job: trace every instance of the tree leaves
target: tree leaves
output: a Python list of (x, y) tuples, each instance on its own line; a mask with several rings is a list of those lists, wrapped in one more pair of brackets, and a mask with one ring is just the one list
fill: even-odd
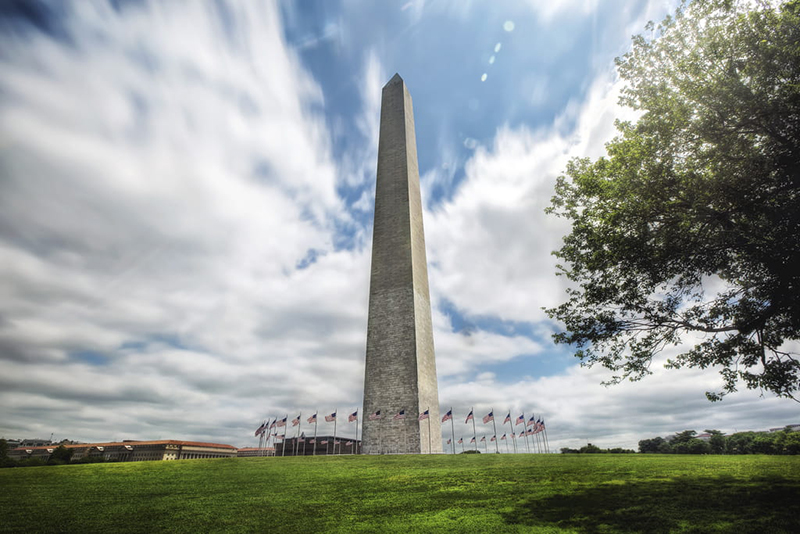
[[(574, 158), (558, 181), (548, 212), (572, 220), (572, 230), (556, 255), (562, 260), (559, 272), (577, 284), (563, 304), (546, 312), (567, 327), (554, 340), (573, 345), (585, 365), (600, 364), (618, 373), (613, 381), (646, 377), (652, 357), (667, 346), (683, 344), (688, 333), (703, 333), (706, 339), (668, 362), (670, 367), (720, 368), (724, 391), (706, 394), (714, 401), (735, 390), (738, 382), (792, 399), (800, 386), (800, 364), (789, 346), (797, 341), (800, 316), (800, 1), (779, 5), (717, 0), (696, 0), (656, 26), (650, 25), (651, 37), (634, 36), (632, 50), (617, 61), (620, 75), (627, 83), (620, 102), (643, 112), (637, 123), (617, 122), (619, 135), (607, 145), (607, 156), (595, 160)], [(724, 289), (709, 292), (706, 286), (713, 279)]]

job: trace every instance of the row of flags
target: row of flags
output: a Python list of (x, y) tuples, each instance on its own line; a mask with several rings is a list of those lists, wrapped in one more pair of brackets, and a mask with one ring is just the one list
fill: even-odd
[[(270, 423), (268, 423), (269, 419), (265, 420), (257, 429), (254, 434), (256, 437), (264, 435), (266, 432), (275, 428), (286, 427), (287, 425), (288, 416), (281, 419), (276, 418)], [(337, 413), (335, 411), (329, 415), (324, 416), (325, 422), (333, 422), (337, 420)], [(348, 416), (348, 422), (353, 422), (358, 420), (358, 410), (357, 410)], [(309, 424), (316, 424), (318, 414), (316, 413), (306, 419)], [(292, 427), (297, 427), (300, 423), (300, 414), (296, 418), (292, 419), (291, 424)], [(282, 435), (278, 435), (280, 438)]]
[[(539, 430), (535, 431), (532, 429), (524, 430), (518, 433), (511, 433), (510, 438), (515, 439), (521, 438), (527, 435), (530, 436), (537, 434), (545, 429), (543, 427)], [(507, 440), (509, 435), (504, 434), (498, 439), (502, 440)], [(490, 438), (489, 442), (493, 442), (499, 438), (495, 435)], [(456, 441), (457, 444), (464, 444), (463, 437)], [(476, 443), (476, 436), (471, 438), (471, 440), (467, 443)], [(478, 442), (486, 442), (486, 436), (483, 436)], [(447, 439), (446, 443), (449, 445), (452, 443), (452, 439)]]
[[(538, 434), (546, 429), (544, 421), (540, 418), (533, 416), (526, 423), (524, 414), (515, 419), (514, 425), (525, 424), (525, 429), (518, 434), (522, 436)], [(266, 419), (257, 429), (254, 435), (258, 437), (273, 429), (287, 426), (288, 415), (281, 419), (275, 418), (270, 424)], [(377, 410), (368, 416), (369, 421), (382, 420), (381, 410)], [(495, 420), (492, 410), (482, 418), (483, 425)], [(406, 416), (404, 408), (393, 416), (391, 420), (404, 420)], [(358, 421), (358, 409), (348, 416), (347, 421), (350, 423)], [(333, 422), (337, 420), (337, 412), (324, 416), (325, 422)], [(422, 421), (431, 417), (428, 409), (418, 415), (418, 421)], [(453, 418), (453, 412), (451, 408), (442, 418), (441, 422), (444, 423)], [(465, 420), (465, 424), (474, 421), (474, 410), (470, 410)], [(318, 414), (316, 412), (306, 420), (310, 424), (316, 424)], [(510, 410), (501, 424), (507, 424), (513, 421)], [(291, 426), (296, 428), (300, 423), (300, 415), (291, 420)], [(273, 434), (282, 439), (286, 434)], [(499, 439), (506, 439), (506, 434)], [(516, 436), (513, 431), (510, 436)], [(496, 439), (495, 435), (492, 440)]]

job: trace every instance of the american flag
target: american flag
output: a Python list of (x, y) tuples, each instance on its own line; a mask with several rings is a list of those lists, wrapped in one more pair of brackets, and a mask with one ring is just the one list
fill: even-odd
[(544, 430), (546, 429), (545, 425), (544, 420), (541, 420), (540, 425), (543, 431)]
[(294, 419), (292, 421), (292, 426), (298, 426), (300, 423), (300, 415), (299, 415)]
[(328, 422), (332, 422), (336, 420), (336, 412), (331, 413), (333, 414), (327, 415), (325, 417), (325, 421)]
[(470, 443), (474, 443), (476, 440), (474, 436), (472, 439), (471, 437)]
[(514, 433), (512, 433), (511, 436), (512, 439), (516, 439), (517, 437), (518, 436)]
[(505, 434), (499, 439), (503, 440), (507, 440), (507, 435)]
[(316, 423), (317, 418), (317, 414), (315, 413), (307, 419), (307, 421), (309, 424), (314, 423)]
[(265, 420), (258, 428), (255, 432), (255, 434), (253, 435), (257, 436), (261, 435), (264, 431), (266, 427), (267, 423)]
[(511, 420), (510, 412), (509, 412), (504, 420), (503, 424), (509, 423)]
[(285, 417), (279, 421), (278, 421), (276, 426), (279, 427), (285, 427), (288, 417), (289, 416)]
[(532, 416), (529, 420), (526, 426), (530, 426), (534, 424), (535, 422), (535, 416)]
[(496, 434), (495, 436), (491, 436), (493, 437), (489, 440), (493, 442), (494, 441), (496, 441), (497, 437), (496, 439)]
[(381, 410), (377, 410), (369, 416), (369, 419), (370, 421), (379, 420), (381, 419)]
[(418, 418), (418, 421), (422, 421), (428, 419), (429, 419), (429, 410), (426, 410), (420, 414)]
[(522, 424), (525, 422), (524, 415), (520, 415), (517, 419), (515, 424), (517, 425)]
[(484, 416), (482, 420), (484, 424), (494, 420), (493, 416), (493, 412), (488, 412), (490, 413), (485, 416)]
[(404, 420), (405, 418), (405, 413), (404, 409), (399, 412), (393, 417), (393, 420)]
[(334, 445), (340, 445), (341, 443), (339, 440), (335, 440), (334, 443)]
[(457, 442), (459, 444), (463, 444), (463, 438), (464, 437), (460, 438)]
[(277, 423), (277, 417), (276, 419), (272, 421), (272, 422), (269, 426), (270, 431), (273, 427), (274, 429)]
[(473, 414), (473, 412), (472, 409), (466, 418), (465, 423), (468, 423), (469, 421), (474, 419)]
[(312, 438), (312, 439), (309, 440), (309, 443), (312, 444), (316, 444), (316, 440)]
[(484, 442), (486, 441), (485, 436), (482, 436), (481, 440), (479, 441)]
[(349, 447), (353, 445), (353, 444), (354, 443), (349, 441), (345, 443), (345, 446)]
[(305, 442), (305, 438), (301, 437), (298, 440), (298, 442)]
[(357, 420), (358, 416), (358, 410), (357, 410), (348, 416), (348, 422), (352, 422)]
[(446, 443), (448, 445), (450, 445), (452, 440), (450, 439), (448, 439)]
[(285, 440), (285, 434), (279, 434), (281, 435), (276, 435), (276, 437), (283, 440), (284, 438)]
[(324, 440), (320, 441), (320, 444), (326, 445), (328, 444), (328, 440)]
[(444, 415), (442, 419), (442, 423), (452, 419), (452, 409), (451, 409)]

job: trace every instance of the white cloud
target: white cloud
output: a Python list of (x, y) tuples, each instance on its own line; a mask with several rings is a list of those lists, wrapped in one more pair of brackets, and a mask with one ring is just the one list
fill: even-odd
[[(3, 422), (3, 433), (31, 435), (41, 428), (85, 440), (118, 437), (155, 437), (151, 433), (232, 440), (231, 425), (249, 425), (271, 407), (296, 404), (293, 398), (347, 400), (359, 386), (369, 263), (364, 251), (335, 251), (332, 242), (337, 226), (350, 224), (336, 191), (338, 171), (331, 157), (329, 135), (319, 111), (323, 94), (284, 41), (277, 7), (272, 3), (225, 6), (224, 18), (211, 3), (128, 3), (118, 11), (104, 3), (69, 5), (62, 23), (72, 45), (63, 45), (45, 34), (31, 33), (25, 40), (3, 37), (0, 120), (4, 180), (0, 200), (0, 345), (4, 350), (2, 404), (13, 407)], [(26, 406), (70, 407), (72, 419), (33, 421)]]
[[(540, 307), (556, 305), (563, 294), (564, 284), (554, 276), (556, 259), (549, 253), (557, 248), (568, 227), (564, 221), (544, 214), (544, 208), (549, 204), (556, 178), (564, 169), (569, 158), (575, 155), (597, 156), (603, 152), (603, 144), (614, 134), (613, 119), (624, 114), (616, 104), (619, 86), (608, 76), (597, 79), (589, 92), (586, 102), (572, 105), (566, 112), (573, 117), (559, 116), (551, 127), (534, 132), (525, 127), (499, 129), (491, 149), (479, 147), (465, 166), (466, 177), (450, 202), (443, 203), (426, 215), (426, 238), (430, 251), (432, 288), (437, 298), (446, 297), (468, 314), (496, 316), (505, 319), (534, 322), (546, 319)], [(566, 121), (577, 122), (577, 128), (562, 136)]]

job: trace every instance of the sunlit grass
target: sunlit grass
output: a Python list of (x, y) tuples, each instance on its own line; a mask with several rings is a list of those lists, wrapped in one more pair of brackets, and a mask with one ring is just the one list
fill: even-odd
[(800, 458), (771, 456), (543, 455), (485, 455), (377, 457), (256, 458), (57, 466), (0, 470), (0, 532), (206, 532), (210, 531), (257, 532), (279, 529), (285, 532), (337, 531), (342, 532), (654, 532), (800, 532)]

